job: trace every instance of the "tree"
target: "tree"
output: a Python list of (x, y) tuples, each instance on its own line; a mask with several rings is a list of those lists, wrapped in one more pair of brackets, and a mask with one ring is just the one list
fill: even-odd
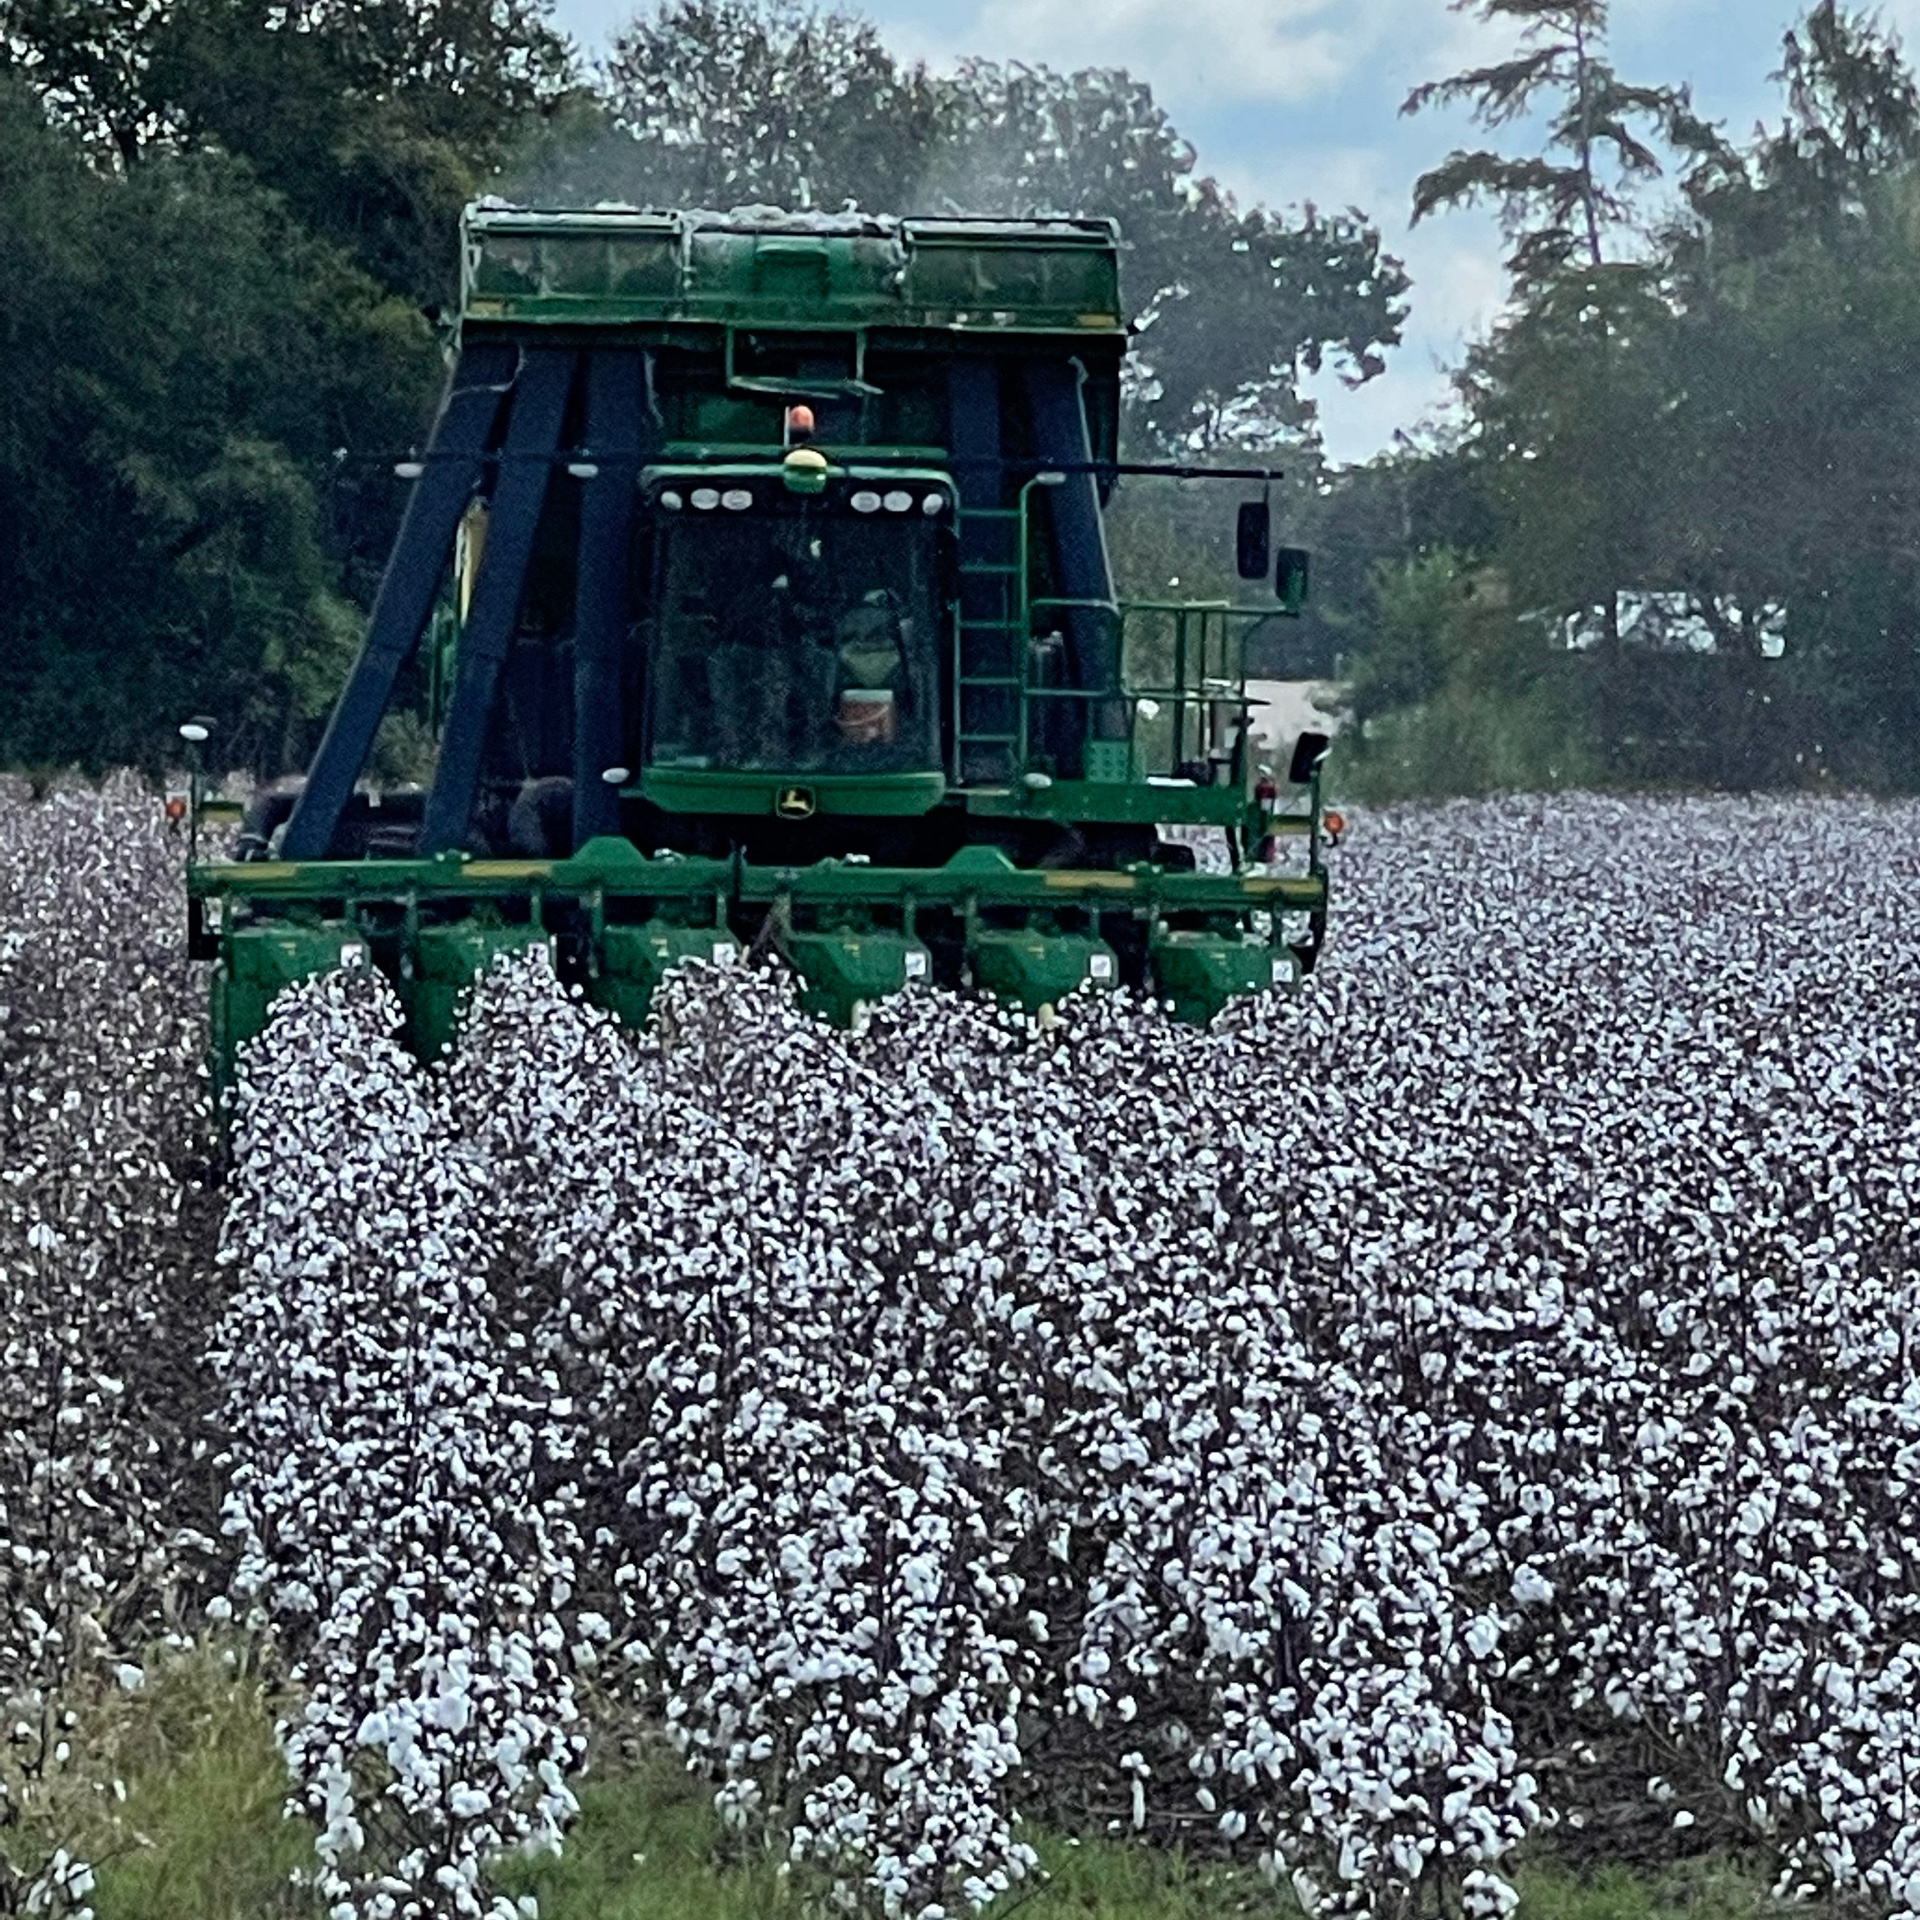
[(931, 157), (922, 189), (936, 208), (1009, 215), (1052, 212), (1116, 217), (1123, 235), (1123, 289), (1139, 331), (1127, 422), (1143, 449), (1267, 448), (1303, 439), (1312, 417), (1297, 382), (1332, 358), (1356, 384), (1384, 370), (1384, 352), (1399, 341), (1409, 283), (1400, 263), (1384, 252), (1379, 233), (1355, 210), (1328, 217), (1311, 206), (1292, 219), (1259, 206), (1243, 212), (1214, 180), (1198, 173), (1196, 151), (1177, 132), (1147, 85), (1116, 69), (1061, 75), (1046, 69), (969, 60), (948, 81), (944, 145)]
[(152, 763), (165, 749), (181, 712), (201, 708), (220, 719), (222, 752), (270, 770), (301, 752), (305, 723), (325, 706), (359, 624), (326, 539), (322, 497), (337, 448), (405, 445), (438, 381), (438, 358), (426, 328), (333, 248), (302, 232), (241, 165), (215, 153), (157, 156), (122, 178), (99, 173), (17, 82), (0, 83), (0, 245), (20, 277), (1, 327), (12, 397), (0, 420), (0, 760)]
[[(1360, 633), (1356, 699), (1374, 717), (1432, 709), (1431, 745), (1457, 737), (1444, 712), (1550, 695), (1565, 715), (1586, 714), (1604, 775), (1763, 783), (1832, 777), (1913, 782), (1920, 774), (1920, 398), (1890, 372), (1920, 358), (1920, 90), (1896, 42), (1867, 17), (1820, 0), (1783, 40), (1784, 117), (1742, 148), (1693, 119), (1683, 88), (1623, 88), (1606, 63), (1602, 6), (1506, 0), (1477, 11), (1523, 24), (1516, 58), (1416, 91), (1410, 109), (1444, 98), (1471, 103), (1483, 125), (1506, 125), (1548, 104), (1540, 158), (1461, 152), (1419, 183), (1416, 213), (1487, 196), (1500, 204), (1509, 236), (1514, 302), (1459, 375), (1469, 425), (1446, 458), (1391, 462), (1404, 475), (1441, 473), (1488, 510), (1477, 532), (1452, 540), (1482, 576), (1510, 590), (1515, 635), (1532, 635), (1538, 673), (1487, 681), (1470, 656), (1402, 644), (1441, 627), (1374, 589)], [(1622, 635), (1651, 596), (1686, 607), (1703, 651)], [(1680, 209), (1658, 224), (1642, 219), (1640, 193), (1657, 174), (1663, 141), (1680, 155)], [(1340, 488), (1333, 517), (1353, 520), (1377, 485)], [(1568, 654), (1566, 615), (1600, 635), (1591, 653)], [(1412, 717), (1398, 727), (1401, 746), (1425, 737)]]
[(939, 137), (942, 102), (924, 66), (900, 67), (867, 20), (838, 10), (823, 13), (792, 0), (678, 0), (638, 19), (618, 38), (601, 78), (613, 124), (630, 142), (624, 151), (602, 148), (598, 157), (613, 170), (609, 177), (649, 203), (728, 208), (742, 203), (911, 210), (904, 202)]
[(156, 154), (217, 148), (246, 162), (312, 232), (340, 243), (383, 284), (425, 303), (445, 301), (452, 292), (459, 208), (516, 152), (530, 121), (564, 101), (572, 84), (571, 52), (549, 23), (547, 0), (122, 0), (0, 0), (0, 40), (55, 122), (73, 131), (95, 156), (127, 172)]
[(1546, 106), (1544, 153), (1512, 157), (1487, 149), (1454, 151), (1440, 166), (1421, 176), (1414, 189), (1414, 220), (1486, 198), (1498, 206), (1510, 248), (1507, 264), (1517, 292), (1526, 293), (1572, 265), (1602, 266), (1610, 237), (1635, 225), (1634, 191), (1661, 174), (1659, 155), (1634, 129), (1647, 123), (1655, 136), (1690, 153), (1714, 148), (1718, 138), (1692, 112), (1688, 90), (1624, 83), (1605, 57), (1608, 0), (1453, 0), (1454, 10), (1470, 12), (1484, 22), (1511, 20), (1518, 24), (1520, 47), (1510, 59), (1414, 88), (1400, 110), (1409, 115), (1437, 105), (1468, 104), (1475, 123), (1492, 130), (1522, 121)]
[(1674, 509), (1675, 569), (1705, 606), (1780, 604), (1789, 616), (1773, 705), (1792, 704), (1812, 729), (1794, 751), (1853, 776), (1911, 782), (1920, 771), (1920, 413), (1909, 382), (1888, 376), (1920, 355), (1920, 268), (1911, 241), (1920, 212), (1920, 89), (1897, 44), (1870, 19), (1822, 0), (1786, 38), (1778, 80), (1787, 93), (1785, 118), (1744, 151), (1724, 150), (1687, 180), (1689, 215), (1668, 236), (1680, 400), (1674, 423), (1689, 457)]
[(55, 122), (71, 130), (98, 156), (128, 169), (168, 130), (164, 114), (156, 109), (147, 79), (153, 36), (169, 14), (169, 0), (0, 0), (0, 43), (8, 64), (31, 88)]
[(1465, 102), (1481, 127), (1499, 129), (1545, 111), (1541, 152), (1515, 157), (1488, 149), (1457, 150), (1415, 184), (1414, 219), (1487, 198), (1499, 205), (1515, 304), (1460, 379), (1504, 520), (1500, 549), (1522, 608), (1543, 615), (1540, 635), (1552, 634), (1556, 617), (1594, 605), (1602, 609), (1595, 706), (1605, 761), (1620, 762), (1629, 661), (1622, 652), (1620, 590), (1664, 584), (1649, 574), (1657, 544), (1668, 395), (1659, 387), (1668, 318), (1658, 260), (1617, 243), (1644, 238), (1636, 193), (1663, 172), (1659, 155), (1635, 127), (1695, 158), (1718, 151), (1718, 135), (1693, 116), (1687, 89), (1626, 84), (1606, 59), (1607, 0), (1453, 0), (1484, 22), (1514, 21), (1520, 44), (1511, 58), (1415, 88), (1402, 112)]
[(1881, 32), (1871, 16), (1841, 12), (1835, 0), (1819, 0), (1797, 28), (1784, 35), (1782, 66), (1771, 76), (1787, 93), (1787, 113), (1781, 124), (1743, 152), (1722, 141), (1704, 150), (1684, 184), (1692, 220), (1674, 225), (1667, 237), (1681, 275), (1697, 278), (1707, 265), (1703, 244), (1711, 235), (1717, 266), (1731, 254), (1749, 260), (1787, 246), (1798, 234), (1836, 245), (1861, 227), (1866, 197), (1876, 184), (1920, 161), (1920, 89), (1895, 40)]

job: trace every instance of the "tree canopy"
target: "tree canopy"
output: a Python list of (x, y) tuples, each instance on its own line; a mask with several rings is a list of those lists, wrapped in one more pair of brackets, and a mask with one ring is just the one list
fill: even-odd
[[(1514, 709), (1517, 681), (1480, 674), (1457, 621), (1436, 623), (1426, 658), (1448, 657), (1445, 696), (1369, 665), (1378, 649), (1405, 655), (1403, 568), (1444, 555), (1462, 587), (1494, 588), (1507, 616), (1475, 630), (1474, 643), (1524, 667), (1529, 700), (1551, 687), (1533, 777), (1573, 763), (1564, 741), (1579, 736), (1583, 777), (1731, 782), (1920, 781), (1919, 399), (1901, 372), (1920, 352), (1920, 274), (1911, 239), (1920, 210), (1920, 94), (1900, 46), (1869, 17), (1822, 0), (1783, 38), (1780, 120), (1741, 144), (1695, 118), (1683, 87), (1623, 86), (1607, 61), (1604, 0), (1488, 0), (1475, 11), (1518, 28), (1514, 58), (1415, 90), (1409, 108), (1450, 99), (1538, 151), (1456, 153), (1416, 185), (1415, 216), (1491, 196), (1506, 220), (1513, 294), (1506, 313), (1460, 369), (1461, 423), (1449, 436), (1351, 482), (1329, 508), (1335, 526), (1356, 522), (1370, 490), (1413, 476), (1449, 509), (1400, 541), (1374, 539), (1372, 581), (1349, 584), (1344, 619), (1356, 688), (1372, 688), (1358, 759), (1426, 781), (1455, 759), (1458, 702), (1471, 687), (1490, 729)], [(1435, 751), (1418, 745), (1431, 714)]]
[(339, 446), (405, 444), (437, 375), (437, 354), (414, 313), (335, 248), (294, 226), (244, 166), (221, 153), (197, 153), (117, 179), (94, 170), (16, 81), (0, 82), (0, 243), (14, 276), (4, 326), (9, 389), (0, 432), (0, 758), (145, 762), (185, 699), (215, 712), (234, 751), (272, 765), (329, 697), (358, 625), (339, 552), (329, 551), (327, 484)]
[[(1680, 79), (1622, 77), (1610, 58), (1606, 0), (1457, 0), (1513, 40), (1508, 56), (1414, 89), (1407, 110), (1465, 106), (1485, 143), (1443, 155), (1413, 188), (1416, 220), (1482, 201), (1505, 223), (1510, 301), (1459, 369), (1455, 416), (1356, 470), (1326, 469), (1302, 381), (1325, 368), (1364, 382), (1401, 338), (1410, 285), (1364, 212), (1243, 205), (1211, 178), (1141, 76), (973, 60), (943, 72), (898, 57), (871, 21), (800, 0), (656, 0), (589, 66), (555, 28), (544, 0), (0, 0), (0, 241), (14, 270), (4, 330), (11, 402), (0, 414), (0, 759), (155, 760), (185, 707), (216, 713), (228, 751), (267, 772), (302, 762), (375, 586), (399, 500), (392, 459), (419, 436), (440, 380), (459, 206), (483, 190), (579, 201), (1113, 215), (1124, 233), (1123, 289), (1136, 329), (1124, 425), (1134, 452), (1284, 451), (1295, 532), (1321, 550), (1309, 648), (1341, 654), (1355, 722), (1348, 763), (1389, 785), (1474, 779), (1920, 780), (1920, 396), (1903, 373), (1920, 355), (1920, 87), (1899, 43), (1870, 16), (1818, 0), (1780, 44), (1776, 121), (1740, 142), (1700, 120)], [(1123, 575), (1139, 587), (1217, 578), (1191, 513), (1125, 508), (1114, 524)]]

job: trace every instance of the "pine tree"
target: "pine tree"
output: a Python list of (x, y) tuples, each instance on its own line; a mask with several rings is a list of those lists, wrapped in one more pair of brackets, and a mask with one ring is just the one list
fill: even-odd
[(1469, 104), (1474, 122), (1490, 131), (1508, 127), (1546, 108), (1544, 152), (1515, 158), (1489, 149), (1457, 150), (1415, 183), (1414, 221), (1446, 208), (1488, 200), (1497, 204), (1510, 249), (1506, 263), (1518, 295), (1539, 288), (1569, 266), (1597, 268), (1607, 261), (1609, 238), (1636, 225), (1633, 192), (1663, 171), (1655, 147), (1635, 129), (1695, 154), (1717, 144), (1717, 136), (1694, 116), (1687, 88), (1633, 86), (1621, 79), (1605, 56), (1608, 0), (1454, 0), (1454, 7), (1488, 23), (1507, 19), (1517, 25), (1520, 48), (1507, 60), (1422, 85), (1411, 92), (1400, 110), (1407, 115), (1440, 105)]

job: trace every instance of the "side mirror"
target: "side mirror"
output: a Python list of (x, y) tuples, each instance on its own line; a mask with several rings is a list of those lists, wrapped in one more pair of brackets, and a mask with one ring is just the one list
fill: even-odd
[(1269, 505), (1263, 500), (1242, 503), (1238, 510), (1236, 540), (1238, 576), (1244, 580), (1265, 579), (1271, 565)]
[(1281, 613), (1291, 617), (1298, 617), (1308, 601), (1310, 580), (1310, 553), (1304, 549), (1284, 547), (1278, 551), (1274, 583), (1276, 595), (1282, 603)]
[(1331, 746), (1330, 737), (1326, 734), (1308, 731), (1298, 736), (1289, 767), (1289, 780), (1296, 785), (1308, 785)]

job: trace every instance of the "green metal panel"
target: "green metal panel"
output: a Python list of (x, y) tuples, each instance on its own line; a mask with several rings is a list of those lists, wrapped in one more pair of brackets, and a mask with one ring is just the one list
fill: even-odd
[(231, 1082), (239, 1048), (266, 1028), (271, 1002), (283, 989), (305, 979), (346, 966), (366, 965), (369, 947), (358, 929), (345, 921), (310, 923), (277, 921), (234, 929), (224, 944), (223, 959), (213, 978), (211, 1000), (211, 1034), (216, 1070), (223, 1085)]
[(668, 812), (803, 818), (813, 814), (863, 816), (919, 816), (939, 805), (947, 789), (941, 772), (838, 775), (761, 774), (649, 768), (635, 791)]
[(968, 955), (975, 983), (1033, 1013), (1085, 986), (1110, 987), (1118, 983), (1118, 963), (1112, 947), (1092, 936), (1027, 929), (975, 929), (969, 934)]
[(189, 869), (189, 895), (197, 901), (224, 900), (237, 911), (283, 911), (330, 899), (472, 908), (484, 902), (521, 903), (536, 891), (551, 899), (629, 898), (705, 902), (719, 896), (758, 907), (784, 899), (801, 904), (891, 906), (917, 901), (961, 906), (971, 901), (1041, 910), (1082, 907), (1235, 914), (1255, 910), (1324, 910), (1327, 898), (1325, 873), (1180, 873), (1143, 864), (1123, 870), (1016, 868), (995, 848), (969, 847), (941, 867), (880, 867), (829, 859), (793, 869), (670, 855), (648, 858), (624, 841), (596, 840), (572, 860), (493, 860), (454, 855), (421, 861), (205, 863)]
[(668, 972), (684, 962), (697, 960), (726, 964), (738, 957), (739, 945), (725, 926), (698, 928), (651, 921), (635, 926), (610, 926), (603, 931), (599, 947), (599, 971), (591, 983), (590, 996), (594, 1003), (616, 1014), (623, 1024), (638, 1030), (646, 1024), (654, 993)]
[(802, 1004), (814, 1014), (842, 1026), (852, 1025), (862, 1007), (932, 976), (927, 947), (910, 935), (884, 930), (834, 932), (788, 932), (781, 944), (802, 980)]
[[(497, 955), (547, 943), (534, 904), (592, 931), (583, 957), (595, 1000), (637, 1025), (668, 966), (733, 942), (729, 915), (807, 929), (781, 938), (803, 980), (806, 1005), (832, 1019), (851, 1022), (858, 1007), (930, 974), (927, 948), (904, 931), (919, 909), (943, 909), (966, 919), (975, 980), (1029, 1009), (1047, 1005), (1111, 963), (1113, 951), (1088, 933), (1055, 930), (1115, 913), (1159, 930), (1151, 948), (1155, 982), (1186, 1018), (1205, 1020), (1234, 994), (1273, 987), (1277, 964), (1296, 982), (1301, 967), (1290, 949), (1220, 932), (1165, 931), (1167, 920), (1244, 926), (1251, 914), (1296, 911), (1325, 916), (1326, 873), (1185, 873), (1143, 863), (1122, 870), (1017, 868), (994, 847), (966, 847), (942, 867), (880, 867), (832, 858), (794, 868), (638, 852), (627, 840), (600, 838), (568, 860), (476, 859), (459, 854), (413, 861), (198, 863), (187, 874), (196, 926), (217, 938), (226, 961), (214, 980), (214, 1063), (222, 1085), (231, 1084), (234, 1047), (264, 1025), (272, 996), (291, 981), (349, 960), (357, 947), (396, 977), (409, 1004), (411, 1045), (432, 1059), (455, 1037), (461, 996)], [(645, 917), (606, 924), (614, 902)], [(1026, 924), (985, 926), (981, 913)]]
[(543, 928), (536, 925), (499, 926), (469, 921), (423, 929), (418, 938), (409, 1012), (414, 1049), (421, 1059), (432, 1060), (445, 1051), (457, 1036), (462, 999), (474, 981), (500, 956), (551, 945)]
[(576, 212), (543, 214), (472, 208), (464, 219), (464, 310), (477, 315), (547, 303), (560, 310), (631, 303), (666, 309), (678, 299), (682, 278), (680, 221), (669, 214)]
[(1290, 950), (1250, 936), (1238, 937), (1204, 932), (1160, 931), (1151, 943), (1150, 960), (1158, 993), (1171, 1003), (1177, 1018), (1204, 1026), (1234, 997), (1259, 992), (1291, 989), (1299, 983), (1300, 965)]
[(1117, 230), (1104, 220), (950, 221), (792, 215), (758, 221), (701, 214), (473, 206), (464, 217), (463, 319), (485, 323), (589, 324), (698, 323), (837, 330), (882, 328), (1120, 335)]
[(978, 325), (995, 313), (1047, 317), (1054, 326), (1091, 327), (1120, 323), (1116, 235), (1096, 222), (912, 222), (906, 224), (910, 254), (905, 294), (912, 307), (961, 315)]
[[(1044, 787), (1010, 786), (967, 789), (967, 811), (981, 817), (1022, 817), (1081, 822), (1156, 824), (1208, 824), (1262, 830), (1263, 824), (1251, 813), (1248, 795), (1238, 787), (1200, 786), (1181, 781), (1136, 781), (1123, 778), (1080, 781), (1054, 780)], [(1095, 743), (1127, 752), (1126, 742)]]

